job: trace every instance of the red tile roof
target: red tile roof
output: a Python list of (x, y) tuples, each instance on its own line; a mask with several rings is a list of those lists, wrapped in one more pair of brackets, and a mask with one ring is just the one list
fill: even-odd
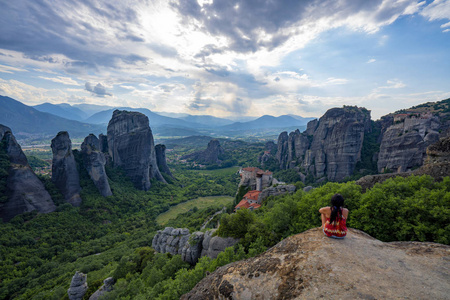
[(252, 172), (257, 171), (261, 171), (259, 168), (255, 167), (248, 167), (241, 169), (244, 171)]
[(254, 209), (258, 209), (262, 205), (255, 203), (250, 204), (247, 200), (243, 199), (235, 206), (235, 210), (237, 210), (239, 208), (245, 208), (249, 209), (251, 206)]
[(256, 200), (254, 201), (258, 200), (258, 197), (261, 192), (256, 190), (254, 190), (247, 192), (243, 197), (243, 199), (252, 200)]

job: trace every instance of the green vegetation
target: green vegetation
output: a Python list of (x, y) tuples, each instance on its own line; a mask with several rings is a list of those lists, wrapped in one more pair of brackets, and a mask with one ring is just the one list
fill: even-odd
[(50, 165), (50, 163), (34, 156), (30, 155), (26, 157), (28, 158), (27, 159), (29, 164), (32, 169), (36, 171), (37, 169), (49, 167)]
[(233, 201), (233, 197), (229, 196), (215, 196), (211, 197), (200, 197), (177, 205), (172, 207), (166, 212), (161, 214), (156, 218), (156, 222), (161, 225), (166, 225), (169, 220), (176, 218), (180, 214), (184, 213), (195, 208), (200, 209), (206, 208), (211, 206), (220, 207), (219, 210), (231, 203)]

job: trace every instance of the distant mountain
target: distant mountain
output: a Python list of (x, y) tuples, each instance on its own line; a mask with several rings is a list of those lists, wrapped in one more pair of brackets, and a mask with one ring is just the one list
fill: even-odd
[(303, 126), (307, 124), (311, 120), (316, 118), (302, 118), (302, 120), (286, 115), (275, 117), (269, 115), (265, 115), (253, 121), (245, 122), (238, 122), (228, 125), (219, 128), (226, 131), (235, 131), (255, 129), (281, 128), (288, 127), (299, 126)]
[(88, 114), (76, 107), (74, 107), (69, 104), (64, 103), (58, 104), (45, 103), (34, 106), (33, 107), (39, 111), (48, 113), (64, 118), (71, 120), (82, 121), (88, 117)]
[(220, 118), (208, 115), (189, 115), (187, 116), (179, 118), (181, 119), (190, 122), (200, 124), (207, 126), (215, 126), (213, 127), (228, 125), (234, 123), (234, 121), (222, 118)]
[(90, 104), (75, 104), (71, 106), (78, 108), (83, 111), (87, 116), (86, 118), (92, 116), (92, 115), (105, 110), (113, 109), (115, 107), (111, 106), (100, 105)]
[(49, 113), (39, 111), (35, 109), (9, 97), (0, 96), (0, 123), (11, 128), (17, 139), (34, 138), (43, 138), (54, 137), (60, 131), (68, 131), (71, 137), (71, 138), (84, 137), (91, 133), (97, 134), (105, 131), (105, 127), (80, 122), (59, 117)]
[(289, 116), (300, 121), (306, 122), (305, 125), (310, 121), (318, 118), (311, 117), (307, 118), (297, 115), (289, 114), (286, 116)]
[(162, 116), (149, 110), (144, 108), (139, 108), (121, 107), (119, 108), (115, 108), (102, 111), (95, 114), (85, 120), (85, 122), (95, 124), (107, 124), (110, 120), (112, 116), (114, 110), (119, 109), (119, 110), (136, 111), (144, 114), (149, 118), (149, 122), (151, 127), (156, 127), (166, 125), (190, 128), (196, 128), (201, 127), (199, 124), (188, 122), (180, 119)]

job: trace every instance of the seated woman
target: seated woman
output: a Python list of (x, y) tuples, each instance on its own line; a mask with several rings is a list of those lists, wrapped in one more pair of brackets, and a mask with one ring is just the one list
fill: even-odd
[(343, 207), (344, 205), (344, 200), (343, 196), (339, 194), (335, 194), (331, 199), (331, 206), (325, 207), (320, 208), (319, 211), (321, 214), (323, 232), (329, 237), (336, 238), (344, 238), (347, 233), (346, 220), (348, 216), (349, 210)]

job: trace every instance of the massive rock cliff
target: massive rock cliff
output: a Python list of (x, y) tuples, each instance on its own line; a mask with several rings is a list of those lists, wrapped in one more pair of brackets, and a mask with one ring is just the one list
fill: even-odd
[(327, 238), (318, 227), (285, 239), (259, 256), (225, 265), (203, 279), (188, 293), (182, 296), (182, 300), (245, 299), (416, 299), (447, 299), (450, 288), (449, 274), (450, 264), (449, 259), (450, 247), (433, 243), (405, 242), (383, 243), (358, 230), (350, 229), (346, 238), (342, 240)]
[(8, 221), (19, 214), (36, 210), (41, 213), (53, 212), (56, 208), (49, 194), (45, 189), (44, 185), (34, 173), (28, 164), (27, 159), (20, 146), (9, 128), (0, 124), (0, 150), (8, 161), (5, 161), (6, 185), (5, 194), (3, 198), (6, 202), (0, 202), (0, 217), (4, 221)]
[(148, 117), (141, 113), (115, 110), (111, 119), (108, 125), (107, 131), (109, 154), (115, 167), (121, 167), (134, 184), (136, 188), (143, 190), (148, 190), (151, 185), (150, 180), (153, 178), (165, 182), (158, 168), (153, 137), (149, 124)]
[(331, 108), (319, 120), (309, 121), (306, 132), (302, 133), (298, 130), (288, 134), (285, 132), (281, 133), (278, 139), (278, 149), (276, 155), (278, 161), (281, 169), (286, 169), (300, 166), (305, 173), (312, 174), (314, 177), (319, 178), (326, 176), (329, 181), (339, 181), (352, 174), (355, 168), (356, 164), (361, 158), (361, 152), (364, 139), (364, 134), (371, 131), (370, 120), (370, 112), (364, 108), (353, 107)]
[(61, 192), (65, 198), (65, 201), (75, 206), (79, 206), (81, 204), (82, 200), (79, 194), (81, 190), (78, 170), (77, 169), (77, 165), (72, 150), (72, 144), (69, 135), (66, 131), (63, 131), (58, 133), (56, 137), (52, 139), (51, 146), (53, 154), (52, 167), (52, 181)]
[(382, 172), (388, 169), (397, 172), (404, 172), (411, 168), (421, 166), (424, 159), (427, 147), (439, 140), (440, 121), (439, 117), (429, 114), (420, 116), (413, 115), (405, 116), (396, 121), (392, 120), (392, 124), (383, 132), (378, 159), (378, 171)]
[(157, 164), (160, 171), (163, 172), (173, 178), (173, 176), (170, 170), (167, 165), (166, 156), (165, 154), (166, 146), (162, 144), (159, 144), (155, 146), (155, 150), (156, 154)]
[(182, 228), (177, 228), (167, 227), (163, 230), (159, 230), (152, 240), (152, 246), (157, 252), (164, 253), (169, 253), (173, 255), (178, 254), (182, 256), (182, 260), (194, 265), (200, 257), (205, 256), (215, 259), (219, 253), (225, 250), (225, 248), (233, 246), (239, 241), (233, 238), (224, 238), (216, 236), (212, 236), (215, 230), (211, 230), (204, 232), (195, 232), (190, 234), (188, 229)]
[(81, 153), (83, 158), (83, 162), (86, 169), (90, 177), (93, 181), (102, 196), (111, 196), (112, 194), (108, 180), (105, 170), (105, 165), (106, 161), (105, 156), (103, 152), (101, 152), (102, 146), (99, 139), (95, 135), (91, 134), (86, 137), (81, 145)]
[(219, 141), (215, 139), (212, 139), (208, 144), (207, 149), (203, 151), (200, 151), (189, 154), (181, 157), (183, 159), (192, 160), (198, 163), (203, 164), (220, 164), (221, 160), (220, 161), (220, 156), (224, 154), (224, 151), (221, 146)]

